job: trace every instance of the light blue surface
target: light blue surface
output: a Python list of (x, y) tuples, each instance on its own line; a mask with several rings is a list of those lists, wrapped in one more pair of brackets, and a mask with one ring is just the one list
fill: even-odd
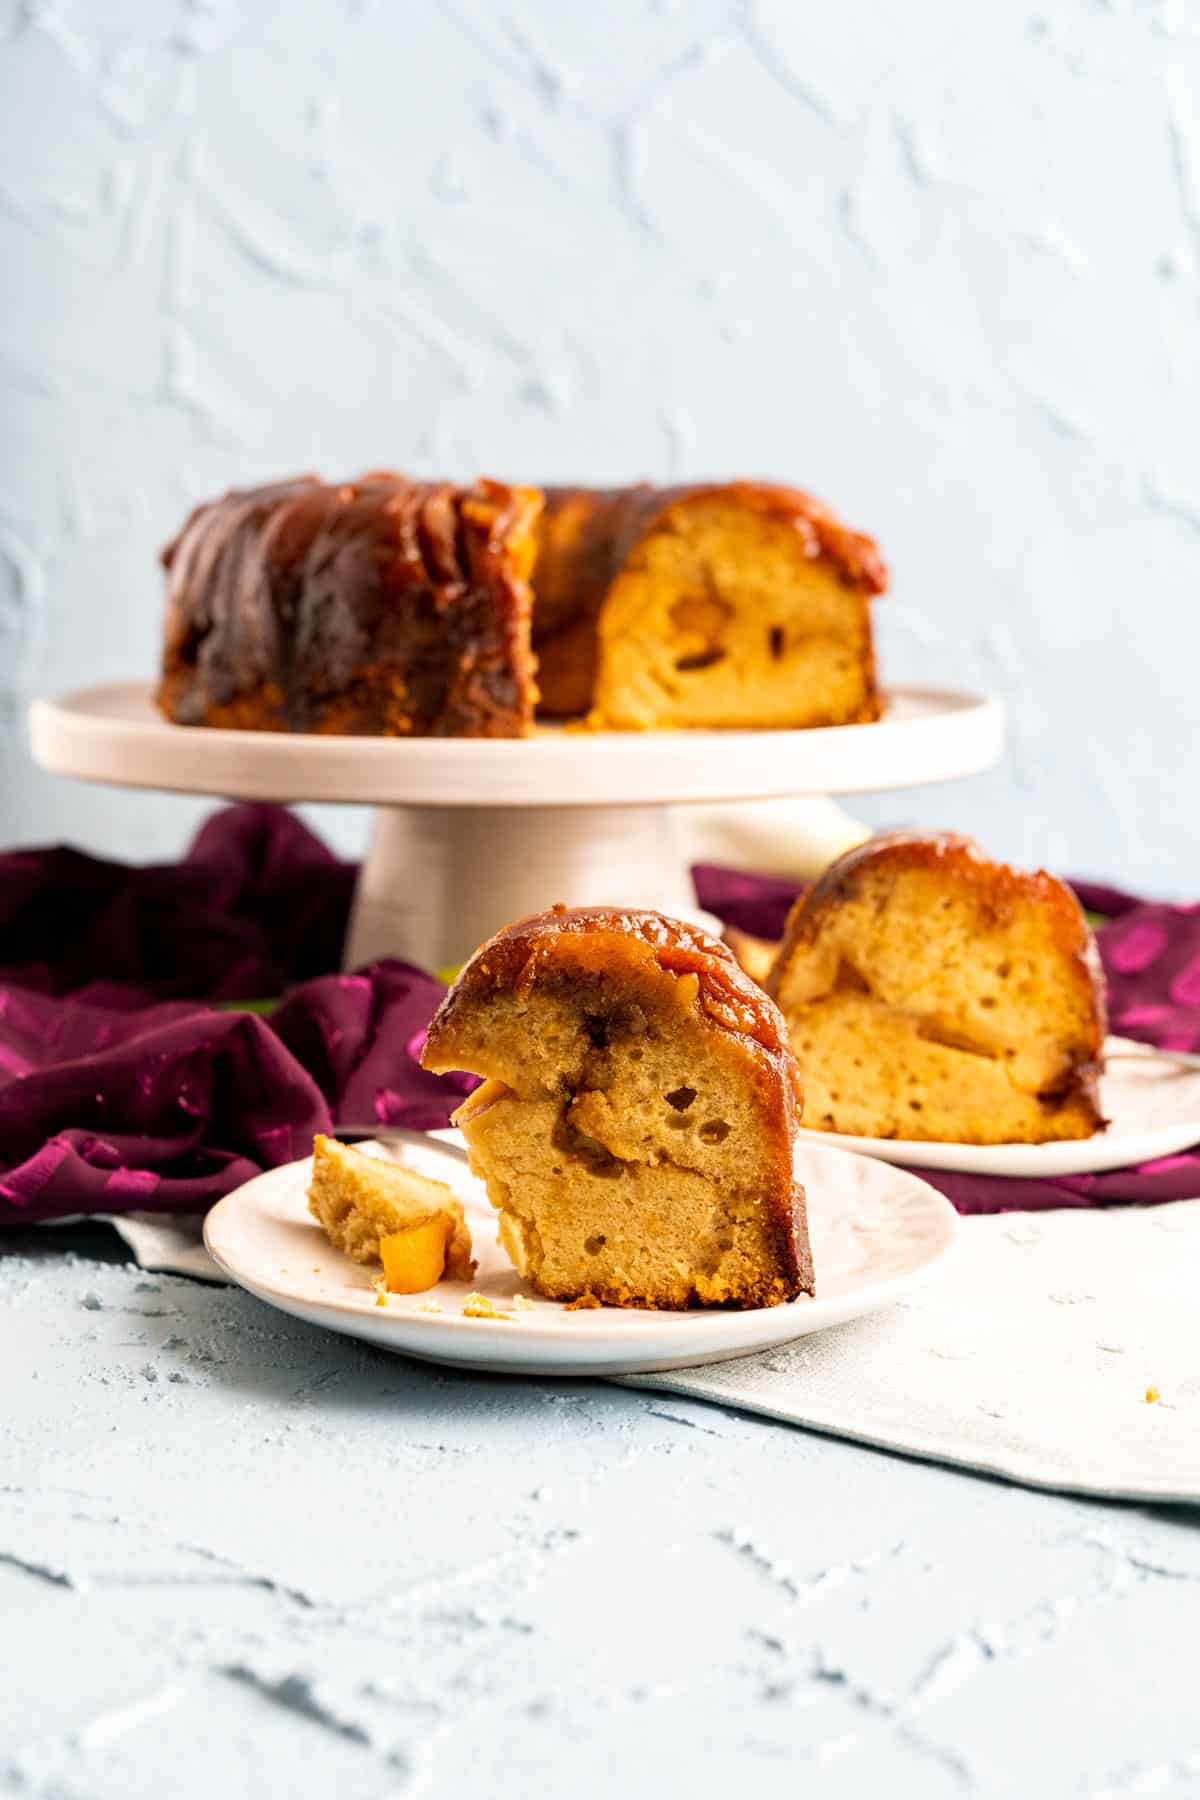
[[(1003, 855), (1191, 896), (1200, 880), (1197, 827), (1200, 510), (1195, 477), (1200, 440), (1200, 32), (1189, 0), (1058, 0), (965, 8), (959, 0), (846, 0), (833, 8), (760, 0), (372, 4), (359, 0), (0, 0), (0, 687), (14, 717), (0, 760), (0, 843), (60, 836), (137, 856), (176, 850), (203, 803), (89, 790), (30, 772), (14, 716), (28, 691), (151, 672), (162, 600), (154, 554), (191, 504), (233, 483), (314, 467), (337, 475), (387, 463), (416, 471), (604, 481), (755, 472), (807, 484), (882, 541), (896, 580), (877, 617), (889, 674), (1001, 691), (1013, 718), (1004, 768), (969, 783), (870, 803), (873, 818), (966, 825)], [(332, 821), (343, 845), (362, 845), (361, 813)]]
[(22, 1254), (0, 1248), (0, 1658), (0, 1792), (46, 1800), (406, 1800), (406, 1796), (631, 1796), (761, 1794), (1099, 1799), (1200, 1793), (1195, 1663), (1200, 1537), (1190, 1514), (1087, 1504), (979, 1480), (670, 1396), (589, 1383), (506, 1382), (427, 1369), (294, 1323), (238, 1292), (65, 1255), (48, 1231)]

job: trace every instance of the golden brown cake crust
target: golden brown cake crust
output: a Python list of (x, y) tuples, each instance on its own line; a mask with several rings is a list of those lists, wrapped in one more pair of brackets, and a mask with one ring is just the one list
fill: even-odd
[[(769, 1305), (814, 1289), (803, 1194), (793, 1175), (793, 1150), (802, 1101), (799, 1077), (781, 1014), (762, 989), (745, 975), (728, 948), (695, 926), (644, 910), (560, 907), (506, 927), (480, 948), (463, 969), (432, 1022), (421, 1061), (426, 1068), (441, 1072), (456, 1068), (482, 1003), (499, 994), (527, 995), (536, 989), (575, 993), (582, 987), (611, 999), (615, 1007), (632, 991), (655, 1006), (652, 990), (670, 989), (670, 1004), (723, 1035), (749, 1063), (769, 1122), (770, 1180), (763, 1200), (775, 1267), (763, 1272), (758, 1286), (730, 1304)], [(607, 1305), (647, 1304), (645, 1299), (597, 1285), (588, 1289)], [(488, 1102), (485, 1089), (465, 1104), (464, 1113)]]
[(802, 1091), (787, 1039), (786, 1026), (773, 1000), (744, 973), (729, 947), (697, 927), (649, 910), (610, 908), (568, 908), (561, 905), (505, 927), (473, 954), (442, 1004), (430, 1028), (425, 1055), (436, 1060), (440, 1035), (450, 1031), (456, 1011), (490, 990), (530, 986), (549, 970), (563, 940), (587, 940), (586, 962), (598, 974), (635, 971), (650, 962), (671, 975), (694, 974), (697, 978), (697, 1002), (711, 1023), (753, 1042), (763, 1057), (791, 1087), (798, 1105), (802, 1105)]
[(540, 493), (484, 480), (469, 488), (413, 481), (391, 472), (374, 472), (349, 483), (327, 484), (312, 476), (228, 495), (194, 511), (162, 557), (167, 573), (167, 616), (159, 706), (176, 723), (344, 734), (510, 737), (529, 732), (536, 691), (529, 638), (531, 601), (528, 579)]
[(1090, 1118), (1092, 1131), (1104, 1128), (1099, 1105), (1098, 1083), (1107, 1029), (1105, 982), (1096, 941), (1078, 899), (1064, 883), (1043, 870), (1028, 872), (990, 858), (973, 839), (961, 834), (898, 831), (872, 838), (836, 860), (792, 908), (781, 944), (765, 987), (778, 1000), (792, 959), (815, 942), (829, 913), (855, 897), (868, 878), (910, 870), (930, 871), (970, 885), (999, 925), (1009, 917), (1018, 901), (1036, 904), (1068, 969), (1088, 1022), (1085, 1038), (1055, 1099), (1078, 1106)]
[(1036, 901), (1052, 924), (1058, 946), (1076, 965), (1080, 979), (1088, 984), (1095, 1011), (1094, 1056), (1100, 1058), (1106, 1033), (1106, 1003), (1104, 978), (1096, 942), (1079, 902), (1067, 885), (1043, 870), (1029, 872), (989, 858), (976, 841), (963, 834), (897, 831), (872, 837), (837, 859), (793, 906), (766, 991), (777, 996), (780, 972), (792, 950), (815, 935), (822, 908), (846, 899), (864, 874), (882, 869), (925, 868), (968, 880), (991, 901), (1000, 915), (1018, 896)]
[[(562, 718), (587, 713), (594, 697), (598, 653), (597, 624), (607, 593), (637, 545), (658, 525), (669, 523), (672, 511), (703, 497), (725, 499), (793, 527), (802, 535), (807, 557), (826, 566), (849, 591), (865, 599), (885, 592), (889, 577), (874, 540), (845, 526), (827, 506), (802, 490), (762, 481), (739, 480), (659, 488), (645, 483), (620, 488), (548, 487), (538, 532), (533, 630), (543, 714)], [(866, 672), (868, 695), (862, 716), (878, 717), (873, 657)]]
[(639, 539), (676, 504), (701, 497), (727, 496), (752, 509), (794, 525), (804, 536), (809, 556), (826, 560), (846, 586), (871, 597), (887, 590), (887, 569), (873, 539), (844, 525), (825, 504), (801, 490), (763, 481), (738, 480), (660, 487), (645, 482), (615, 489), (549, 486), (544, 489), (545, 505), (539, 524), (536, 575), (538, 625), (554, 626), (577, 604), (600, 599)]

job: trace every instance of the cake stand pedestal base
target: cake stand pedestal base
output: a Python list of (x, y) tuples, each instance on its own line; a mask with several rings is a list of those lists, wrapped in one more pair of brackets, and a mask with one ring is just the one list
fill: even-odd
[(360, 873), (345, 953), (347, 970), (386, 956), (397, 956), (438, 971), (460, 965), (481, 942), (506, 923), (556, 904), (650, 907), (710, 926), (715, 922), (697, 909), (673, 808), (652, 806), (526, 807), (462, 806), (378, 807), (369, 851)]

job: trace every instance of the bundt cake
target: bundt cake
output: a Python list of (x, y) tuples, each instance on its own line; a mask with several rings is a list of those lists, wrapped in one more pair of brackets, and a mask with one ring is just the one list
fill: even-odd
[(766, 985), (785, 1015), (806, 1088), (806, 1127), (873, 1137), (992, 1144), (1084, 1138), (1103, 1128), (1096, 1092), (1106, 1028), (1102, 977), (1095, 943), (1079, 904), (1066, 885), (1043, 872), (1030, 874), (991, 860), (966, 837), (897, 833), (872, 840), (837, 860), (793, 910)]
[[(469, 1281), (474, 1273), (471, 1238), (462, 1205), (448, 1185), (405, 1167), (319, 1134), (314, 1139), (312, 1174), (308, 1192), (309, 1210), (336, 1249), (361, 1264), (383, 1261), (387, 1268), (389, 1244), (400, 1254), (395, 1260), (403, 1263), (405, 1247), (416, 1247), (420, 1261), (428, 1246), (412, 1236), (434, 1223), (440, 1225), (440, 1262), (451, 1279)], [(441, 1268), (422, 1286), (429, 1286), (441, 1277)], [(410, 1246), (397, 1241), (408, 1236)]]
[(167, 571), (166, 630), (158, 704), (178, 723), (342, 734), (513, 737), (530, 730), (536, 693), (530, 647), (530, 573), (541, 494), (484, 480), (466, 489), (379, 473), (334, 486), (310, 477), (228, 495), (195, 511), (162, 556)]
[(520, 1273), (548, 1298), (673, 1310), (701, 1304), (742, 1308), (775, 1305), (813, 1289), (803, 1190), (794, 1180), (791, 1153), (801, 1103), (794, 1062), (778, 1009), (741, 972), (728, 949), (698, 929), (651, 912), (556, 909), (501, 931), (472, 956), (434, 1018), (422, 1060), (432, 1071), (468, 1070), (487, 1078), (454, 1115), (500, 1219), (500, 1239)]
[(875, 720), (879, 715), (869, 601), (886, 587), (886, 571), (873, 541), (844, 527), (825, 506), (797, 490), (763, 483), (737, 482), (684, 488), (548, 489), (539, 529), (535, 575), (534, 640), (543, 716), (585, 715), (595, 729), (809, 727)]
[(819, 503), (791, 489), (743, 482), (687, 489), (537, 490), (482, 480), (467, 489), (377, 472), (337, 486), (309, 477), (227, 495), (196, 510), (162, 555), (167, 571), (166, 630), (158, 704), (177, 723), (340, 734), (512, 737), (530, 732), (540, 683), (544, 718), (581, 718), (597, 728), (796, 726), (846, 723), (878, 717), (868, 598), (885, 586), (886, 574), (872, 542), (844, 528)]

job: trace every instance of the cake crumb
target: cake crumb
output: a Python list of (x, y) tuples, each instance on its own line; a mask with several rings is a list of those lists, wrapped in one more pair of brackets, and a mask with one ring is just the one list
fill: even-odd
[(565, 1305), (564, 1311), (586, 1310), (599, 1308), (602, 1303), (593, 1293), (584, 1293)]
[(380, 1276), (371, 1283), (376, 1295), (374, 1303), (377, 1306), (387, 1306), (388, 1292), (385, 1278)]
[(497, 1309), (491, 1300), (479, 1293), (471, 1293), (462, 1306), (462, 1316), (471, 1318), (508, 1319), (510, 1315)]
[(1151, 1386), (1145, 1390), (1145, 1401), (1149, 1404), (1157, 1403), (1160, 1399), (1160, 1391), (1157, 1387)]
[(535, 1304), (524, 1295), (519, 1293), (513, 1296), (511, 1304), (516, 1311), (532, 1311), (536, 1310)]
[(444, 1310), (440, 1303), (435, 1302), (425, 1302), (418, 1306), (417, 1310), (424, 1313), (440, 1313)]

